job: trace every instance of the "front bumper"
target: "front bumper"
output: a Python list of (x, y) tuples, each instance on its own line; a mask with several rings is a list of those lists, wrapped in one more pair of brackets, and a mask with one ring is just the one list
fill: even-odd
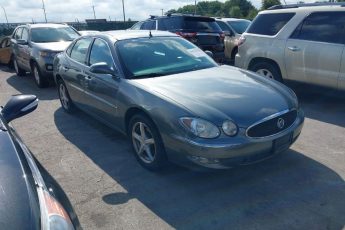
[(54, 81), (53, 72), (53, 63), (54, 57), (39, 57), (36, 61), (40, 70), (41, 73), (43, 77), (50, 81)]
[(304, 123), (304, 115), (302, 111), (299, 111), (297, 119), (292, 126), (280, 133), (271, 137), (256, 139), (245, 136), (245, 129), (241, 130), (237, 137), (221, 137), (217, 139), (202, 139), (192, 140), (175, 136), (165, 137), (164, 139), (167, 154), (170, 161), (189, 168), (198, 168), (203, 167), (217, 169), (223, 169), (235, 167), (241, 165), (245, 165), (255, 163), (261, 161), (286, 150), (296, 141), (300, 134)]

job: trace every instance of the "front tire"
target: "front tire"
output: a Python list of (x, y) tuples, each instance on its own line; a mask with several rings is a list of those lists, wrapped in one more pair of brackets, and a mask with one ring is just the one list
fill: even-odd
[(152, 171), (156, 171), (160, 170), (167, 165), (167, 159), (164, 146), (160, 136), (159, 132), (151, 120), (147, 116), (140, 114), (138, 114), (133, 116), (129, 123), (129, 137), (136, 157), (139, 163), (145, 168)]
[(35, 81), (36, 85), (40, 88), (43, 88), (48, 86), (48, 82), (43, 76), (40, 70), (40, 69), (36, 63), (35, 62), (32, 66), (32, 73), (35, 79)]
[(255, 72), (260, 75), (264, 77), (273, 79), (280, 82), (283, 82), (280, 71), (279, 70), (276, 66), (268, 62), (257, 62), (259, 63), (255, 63), (250, 69), (251, 71)]
[(72, 113), (75, 111), (75, 107), (70, 97), (65, 84), (62, 79), (57, 82), (58, 92), (58, 93), (62, 108), (68, 113)]
[(18, 63), (15, 57), (13, 57), (13, 66), (17, 76), (24, 76), (26, 73), (23, 69), (19, 67)]

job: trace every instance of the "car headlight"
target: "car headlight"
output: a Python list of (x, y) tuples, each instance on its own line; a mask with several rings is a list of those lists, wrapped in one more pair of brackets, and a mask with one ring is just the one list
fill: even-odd
[(234, 136), (237, 135), (238, 131), (238, 127), (234, 122), (227, 120), (229, 121), (225, 121), (222, 126), (222, 129), (226, 135), (230, 136)]
[(44, 51), (40, 51), (39, 54), (41, 57), (53, 57), (51, 58), (56, 57), (54, 56), (58, 53), (54, 52)]
[(220, 131), (218, 127), (211, 123), (205, 120), (198, 118), (182, 117), (184, 118), (180, 118), (180, 121), (184, 127), (190, 131), (195, 135), (202, 138), (215, 138), (219, 136), (220, 135)]

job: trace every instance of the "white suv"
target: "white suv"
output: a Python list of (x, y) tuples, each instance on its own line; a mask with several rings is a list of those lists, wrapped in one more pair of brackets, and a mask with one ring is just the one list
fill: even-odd
[(314, 4), (303, 4), (280, 6), (273, 7), (268, 10), (260, 12), (244, 34), (242, 36), (240, 40), (239, 52), (236, 56), (235, 65), (238, 67), (251, 70), (261, 75), (272, 78), (279, 81), (286, 79), (345, 90), (345, 7), (345, 3), (316, 3)]

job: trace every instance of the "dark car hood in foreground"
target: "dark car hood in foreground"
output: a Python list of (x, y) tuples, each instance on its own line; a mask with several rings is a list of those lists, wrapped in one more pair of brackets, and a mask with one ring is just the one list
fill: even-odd
[(11, 139), (7, 131), (0, 131), (0, 221), (1, 229), (39, 229), (39, 204), (35, 197), (37, 197), (36, 192), (30, 185), (28, 179), (30, 175), (26, 175), (24, 169), (25, 165), (22, 164)]
[(147, 90), (152, 91), (169, 98), (173, 100), (178, 104), (186, 108), (196, 116), (209, 120), (220, 126), (225, 119), (233, 119), (240, 127), (247, 127), (257, 121), (268, 116), (281, 111), (292, 108), (297, 106), (295, 100), (294, 95), (284, 86), (275, 82), (233, 67), (225, 66), (221, 66), (202, 70), (160, 77), (144, 79), (134, 80), (135, 83), (138, 83)]

